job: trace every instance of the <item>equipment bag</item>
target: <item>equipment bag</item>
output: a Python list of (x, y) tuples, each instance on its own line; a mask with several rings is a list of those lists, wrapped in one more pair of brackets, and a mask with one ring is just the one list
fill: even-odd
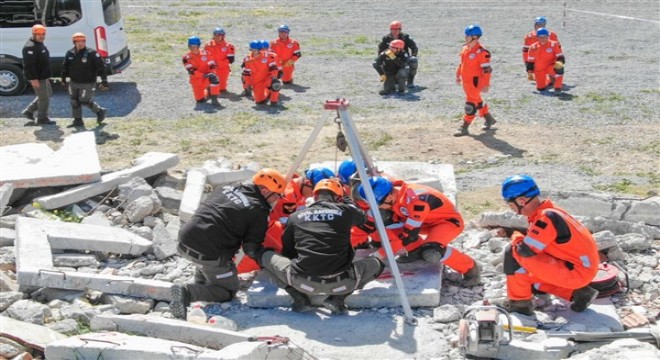
[(592, 281), (589, 286), (599, 291), (598, 298), (605, 298), (620, 292), (627, 292), (629, 289), (629, 284), (628, 275), (620, 266), (613, 262), (609, 263), (605, 262), (599, 264), (598, 272)]

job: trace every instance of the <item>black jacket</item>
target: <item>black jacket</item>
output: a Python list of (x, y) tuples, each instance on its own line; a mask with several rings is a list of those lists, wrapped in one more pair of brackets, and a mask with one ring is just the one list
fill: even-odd
[(354, 251), (351, 245), (350, 238), (351, 227), (361, 225), (366, 219), (364, 212), (351, 204), (337, 203), (322, 200), (314, 203), (307, 208), (296, 212), (290, 216), (282, 238), (283, 246), (283, 255), (292, 259), (291, 265), (295, 273), (319, 276), (330, 275), (342, 272), (350, 268), (354, 257)]
[(406, 67), (410, 59), (408, 54), (404, 51), (400, 51), (393, 59), (389, 57), (388, 52), (391, 50), (386, 50), (379, 54), (374, 63), (373, 62), (373, 67), (375, 68), (379, 75), (383, 75), (394, 76), (400, 69)]
[[(418, 48), (415, 42), (409, 35), (404, 33), (400, 33), (398, 39), (404, 41), (404, 52), (408, 53), (411, 56), (417, 56), (418, 52)], [(379, 54), (388, 49), (391, 41), (395, 40), (390, 33), (382, 38), (382, 40), (378, 47), (378, 54)]]
[(257, 186), (253, 184), (243, 184), (238, 186), (226, 186), (216, 188), (199, 207), (191, 219), (179, 232), (179, 242), (212, 259), (221, 258), (226, 260), (231, 259), (242, 245), (246, 254), (252, 256), (253, 252), (246, 249), (251, 246), (253, 250), (259, 248), (264, 240), (268, 224), (268, 217), (270, 210), (270, 206), (260, 192)]
[(79, 51), (74, 47), (65, 54), (61, 75), (62, 81), (66, 83), (66, 78), (69, 76), (72, 82), (83, 83), (95, 83), (98, 75), (103, 81), (107, 81), (107, 76), (103, 59), (96, 51), (90, 48), (85, 48)]
[(23, 70), (26, 80), (40, 80), (49, 79), (52, 75), (50, 64), (50, 58), (49, 51), (43, 43), (37, 42), (30, 38), (26, 43), (22, 49), (23, 63)]

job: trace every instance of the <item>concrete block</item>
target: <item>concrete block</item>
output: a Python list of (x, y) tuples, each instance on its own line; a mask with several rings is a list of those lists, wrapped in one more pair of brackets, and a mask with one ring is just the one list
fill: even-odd
[(166, 225), (159, 224), (154, 227), (153, 232), (153, 243), (154, 255), (160, 260), (177, 254), (178, 234), (180, 227), (180, 222), (177, 217)]
[(35, 199), (44, 209), (54, 209), (78, 202), (102, 193), (106, 193), (112, 190), (120, 184), (124, 183), (135, 177), (149, 177), (160, 173), (178, 164), (179, 160), (178, 156), (174, 154), (153, 152), (150, 152), (135, 160), (131, 168), (103, 175), (98, 182), (77, 187), (54, 195), (42, 197)]
[(268, 344), (265, 342), (243, 342), (231, 345), (221, 350), (213, 352), (205, 352), (195, 359), (200, 360), (211, 360), (215, 359), (232, 360), (274, 359), (302, 360), (308, 358), (310, 355), (295, 345), (281, 344)]
[(50, 309), (47, 305), (39, 303), (35, 301), (26, 299), (24, 300), (19, 300), (10, 305), (6, 310), (6, 314), (17, 320), (24, 321), (35, 324), (42, 325), (45, 323), (45, 319), (51, 317), (52, 314)]
[(200, 169), (192, 169), (188, 171), (187, 176), (186, 185), (182, 195), (181, 204), (179, 208), (179, 216), (182, 222), (187, 222), (194, 214), (202, 199), (206, 182), (207, 173), (206, 170)]
[(9, 203), (12, 195), (13, 194), (14, 186), (12, 183), (6, 183), (1, 185), (0, 188), (0, 217), (4, 214), (7, 209), (6, 208)]
[(47, 345), (45, 351), (46, 358), (50, 360), (60, 360), (81, 358), (86, 359), (129, 359), (152, 360), (168, 359), (175, 360), (190, 360), (197, 359), (199, 354), (203, 353), (206, 349), (185, 343), (124, 334), (115, 332), (107, 332), (103, 333), (90, 333), (52, 342)]
[(13, 215), (9, 215), (0, 217), (0, 228), (16, 229), (15, 228), (15, 223), (17, 218), (21, 217), (21, 215), (17, 214), (11, 214)]
[(12, 291), (2, 290), (4, 291), (0, 291), (0, 312), (3, 312), (9, 307), (16, 302), (22, 299), (23, 297), (23, 293), (16, 291)]
[(648, 225), (656, 226), (660, 226), (660, 196), (656, 196), (637, 202), (633, 202), (629, 209), (624, 215), (623, 220), (633, 222), (642, 222)]
[(546, 194), (558, 205), (566, 210), (573, 215), (591, 217), (602, 216), (614, 220), (621, 220), (621, 218), (614, 215), (621, 212), (617, 210), (617, 205), (613, 197), (609, 195), (603, 195), (591, 193), (575, 192), (551, 192)]
[(529, 225), (527, 218), (521, 215), (518, 215), (511, 211), (506, 211), (502, 212), (485, 212), (481, 213), (479, 219), (476, 220), (477, 226), (481, 228), (493, 228), (498, 227), (518, 229), (526, 229)]
[(196, 324), (174, 319), (169, 319), (157, 316), (141, 315), (107, 315), (103, 314), (92, 319), (91, 326), (94, 331), (114, 329), (114, 331), (125, 332), (137, 335), (183, 342), (212, 349), (220, 349), (232, 344), (251, 340), (254, 338), (250, 335), (204, 325)]
[(611, 231), (605, 230), (607, 231), (603, 231), (596, 233), (594, 233), (593, 236), (598, 246), (598, 250), (600, 251), (612, 248), (617, 246), (617, 241), (615, 235)]
[(17, 261), (15, 253), (16, 253), (16, 247), (8, 246), (6, 247), (0, 247), (0, 271), (7, 271), (16, 272), (16, 265)]
[(162, 204), (162, 209), (172, 213), (176, 213), (180, 207), (183, 195), (183, 191), (175, 189), (165, 186), (155, 188), (155, 191)]
[(103, 226), (108, 227), (112, 226), (112, 222), (101, 212), (97, 211), (82, 219), (81, 224), (92, 225)]
[(29, 323), (17, 320), (4, 316), (0, 316), (0, 334), (1, 336), (10, 338), (22, 344), (26, 344), (40, 351), (44, 351), (46, 345), (54, 341), (65, 339), (66, 336), (50, 329), (44, 326)]
[(16, 234), (15, 230), (11, 229), (4, 228), (0, 228), (0, 247), (10, 246), (14, 246), (15, 238), (16, 238)]
[(160, 199), (154, 199), (158, 201), (157, 204), (151, 197), (145, 196), (141, 196), (133, 201), (125, 207), (124, 215), (130, 223), (134, 223), (141, 222), (145, 217), (156, 213), (160, 208)]
[(19, 287), (15, 280), (16, 279), (14, 279), (8, 275), (8, 273), (4, 271), (0, 271), (0, 294), (1, 292), (12, 291), (18, 291)]
[(69, 136), (64, 139), (60, 150), (54, 151), (44, 144), (23, 144), (0, 147), (0, 166), (3, 170), (0, 174), (0, 184), (11, 183), (17, 188), (49, 187), (54, 186), (81, 184), (99, 181), (101, 177), (100, 173), (101, 169), (96, 148), (95, 136), (93, 132), (80, 132)]
[(184, 189), (186, 180), (186, 174), (184, 170), (169, 170), (163, 174), (156, 179), (153, 184), (153, 188), (162, 187), (169, 187), (178, 190), (182, 191)]
[(552, 313), (556, 316), (555, 321), (563, 322), (565, 321), (571, 323), (580, 324), (585, 327), (583, 331), (590, 332), (612, 332), (623, 331), (623, 325), (620, 321), (615, 307), (609, 298), (596, 299), (584, 312), (578, 313), (574, 312), (568, 308), (564, 310)]
[(71, 267), (76, 268), (85, 266), (97, 268), (101, 265), (94, 255), (85, 254), (67, 253), (61, 254), (53, 254), (53, 262), (54, 266), (63, 267)]
[(103, 303), (109, 304), (118, 309), (121, 314), (146, 314), (154, 305), (154, 301), (151, 299), (138, 299), (122, 296), (117, 295), (105, 294), (102, 299)]
[[(413, 307), (434, 307), (440, 304), (440, 293), (442, 278), (442, 266), (438, 264), (429, 264), (421, 261), (398, 265), (402, 276), (409, 303)], [(367, 284), (364, 289), (358, 290), (346, 299), (345, 303), (350, 308), (365, 308), (396, 307), (401, 306), (399, 294), (392, 274), (388, 266), (379, 278)], [(282, 289), (278, 288), (266, 272), (261, 271), (255, 278), (253, 283), (247, 291), (247, 305), (252, 307), (265, 308), (290, 306), (292, 301), (289, 295)], [(316, 305), (320, 305), (325, 297), (313, 297), (312, 302)]]
[(626, 221), (618, 221), (612, 220), (599, 216), (600, 217), (579, 219), (592, 233), (608, 230), (617, 235), (621, 235), (631, 233), (641, 234), (653, 239), (660, 239), (660, 228), (643, 224), (644, 223), (634, 223)]

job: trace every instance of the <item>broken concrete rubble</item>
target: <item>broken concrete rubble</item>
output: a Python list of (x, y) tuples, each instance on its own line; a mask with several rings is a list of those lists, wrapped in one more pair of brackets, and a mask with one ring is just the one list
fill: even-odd
[(207, 172), (201, 169), (193, 169), (188, 171), (187, 176), (186, 185), (182, 197), (181, 204), (179, 210), (179, 216), (182, 222), (186, 222), (190, 220), (202, 200), (203, 193), (205, 188)]
[(26, 346), (36, 349), (40, 351), (44, 351), (46, 345), (54, 341), (65, 339), (65, 336), (44, 326), (29, 323), (17, 320), (4, 316), (0, 316), (0, 336), (6, 337)]
[(12, 183), (5, 183), (0, 186), (0, 217), (4, 214), (7, 209), (7, 204), (9, 204), (11, 197), (13, 193), (14, 187)]

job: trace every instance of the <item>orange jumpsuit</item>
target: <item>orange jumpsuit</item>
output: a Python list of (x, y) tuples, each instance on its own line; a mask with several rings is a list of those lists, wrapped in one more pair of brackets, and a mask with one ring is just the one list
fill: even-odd
[(562, 90), (564, 69), (555, 70), (554, 66), (556, 62), (566, 63), (560, 44), (558, 42), (548, 40), (544, 46), (537, 42), (531, 45), (529, 51), (526, 65), (528, 72), (533, 72), (535, 77), (537, 90), (540, 91), (545, 90), (550, 84), (550, 78), (554, 78), (554, 86), (555, 90)]
[(291, 83), (293, 80), (293, 74), (295, 67), (295, 63), (301, 56), (300, 47), (298, 41), (288, 38), (285, 40), (278, 38), (271, 42), (271, 50), (275, 52), (279, 57), (283, 65), (282, 70), (283, 73), (282, 78), (283, 83)]
[[(188, 72), (190, 76), (190, 83), (193, 89), (194, 98), (198, 101), (204, 101), (209, 95), (216, 96), (220, 93), (217, 77), (214, 72), (217, 66), (215, 61), (210, 53), (204, 50), (200, 50), (197, 54), (190, 52), (183, 56), (182, 60), (184, 67)], [(215, 82), (209, 78), (210, 73), (215, 80)]]
[(552, 294), (570, 301), (574, 290), (588, 285), (593, 279), (598, 271), (599, 257), (597, 245), (589, 230), (576, 220), (564, 210), (555, 206), (550, 200), (544, 200), (536, 212), (528, 218), (530, 225), (525, 236), (519, 233), (514, 233), (511, 246), (505, 251), (504, 270), (507, 276), (507, 287), (508, 297), (512, 300), (530, 300), (533, 295), (532, 287), (539, 291)]
[[(453, 203), (442, 193), (430, 187), (416, 184), (408, 184), (401, 180), (397, 180), (392, 183), (398, 190), (399, 198), (395, 200), (392, 209), (392, 219), (386, 227), (394, 255), (405, 249), (408, 253), (429, 244), (434, 244), (439, 247), (442, 255), (441, 262), (463, 275), (475, 266), (475, 261), (469, 256), (449, 245), (462, 231), (464, 227), (462, 216), (456, 210)], [(377, 241), (379, 239), (377, 232), (373, 237)], [(384, 249), (382, 248), (378, 251), (384, 256)]]
[(490, 81), (492, 70), (490, 63), (491, 56), (489, 51), (484, 48), (477, 42), (475, 46), (470, 49), (466, 44), (463, 48), (460, 54), (461, 62), (458, 67), (456, 73), (456, 77), (460, 78), (466, 95), (465, 112), (463, 119), (466, 123), (471, 124), (478, 110), (480, 116), (484, 116), (489, 113), (489, 106), (483, 102), (481, 95), (482, 88), (490, 86)]
[[(538, 38), (536, 35), (536, 30), (533, 30), (524, 37), (524, 41), (522, 49), (523, 60), (526, 64), (528, 57), (528, 51), (532, 44), (538, 42)], [(559, 42), (556, 32), (549, 31), (549, 40)]]
[(225, 41), (217, 42), (214, 40), (210, 40), (203, 49), (211, 53), (217, 64), (216, 74), (218, 75), (220, 83), (219, 90), (222, 91), (226, 91), (228, 79), (231, 71), (230, 64), (234, 63), (235, 51), (234, 45)]
[(278, 61), (270, 52), (260, 52), (255, 55), (251, 54), (245, 57), (243, 61), (243, 68), (244, 88), (251, 86), (252, 88), (254, 101), (259, 104), (264, 103), (270, 98), (271, 103), (277, 103), (279, 97), (279, 93), (270, 89), (273, 79), (277, 79), (278, 73), (277, 63)]

